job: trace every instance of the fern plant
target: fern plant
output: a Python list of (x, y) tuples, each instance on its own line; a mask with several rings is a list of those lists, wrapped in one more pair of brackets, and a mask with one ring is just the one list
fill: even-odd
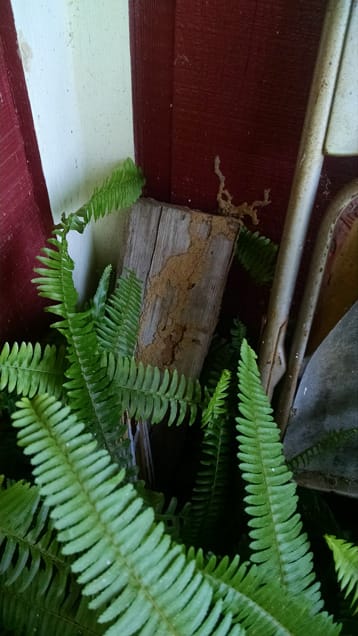
[(266, 284), (272, 281), (274, 274), (276, 262), (278, 247), (274, 242), (257, 231), (253, 232), (244, 226), (240, 230), (235, 254), (238, 261), (251, 276), (256, 283), (260, 285)]
[[(274, 634), (304, 634), (309, 626), (315, 634), (339, 634), (339, 628), (321, 608), (319, 590), (313, 582), (312, 564), (306, 540), (297, 530), (297, 514), (292, 518), (292, 500), (280, 499), (281, 488), (289, 473), (283, 470), (283, 456), (275, 436), (278, 430), (267, 412), (267, 401), (260, 386), (252, 352), (244, 342), (242, 352), (240, 392), (254, 391), (256, 407), (248, 410), (249, 401), (244, 399), (241, 409), (245, 417), (239, 418), (238, 427), (254, 424), (246, 440), (250, 445), (256, 440), (256, 449), (250, 452), (252, 472), (258, 462), (256, 478), (247, 481), (249, 493), (252, 483), (257, 486), (260, 475), (260, 465), (257, 458), (262, 456), (266, 471), (282, 467), (278, 475), (274, 475), (268, 488), (261, 487), (260, 502), (249, 501), (248, 512), (256, 519), (267, 519), (258, 525), (260, 537), (253, 529), (252, 564), (240, 564), (238, 557), (217, 562), (213, 557), (208, 560), (170, 539), (161, 523), (156, 523), (153, 510), (146, 506), (133, 485), (124, 483), (124, 473), (113, 463), (107, 451), (99, 448), (93, 437), (77, 419), (70, 409), (46, 394), (31, 399), (23, 397), (14, 416), (14, 425), (19, 431), (19, 443), (32, 458), (35, 481), (51, 513), (58, 541), (64, 544), (62, 552), (70, 558), (72, 570), (83, 587), (83, 594), (91, 596), (89, 607), (100, 612), (99, 623), (111, 621), (113, 625), (104, 633), (203, 634), (229, 633)], [(267, 459), (267, 447), (277, 446), (273, 461)], [(283, 576), (276, 576), (273, 584), (270, 567)], [(270, 500), (263, 516), (262, 509), (266, 496)], [(26, 557), (21, 555), (22, 570), (26, 568)]]
[[(53, 325), (65, 342), (60, 348), (23, 344), (12, 349), (5, 345), (0, 358), (1, 387), (19, 396), (12, 420), (19, 445), (31, 462), (33, 483), (5, 483), (0, 491), (0, 620), (4, 629), (12, 630), (15, 636), (27, 636), (35, 631), (39, 634), (176, 635), (266, 635), (313, 634), (335, 636), (341, 629), (324, 610), (320, 590), (314, 574), (312, 557), (297, 509), (296, 488), (286, 464), (269, 404), (261, 386), (254, 354), (244, 339), (242, 343), (238, 390), (240, 415), (234, 419), (227, 403), (234, 377), (225, 369), (212, 388), (202, 391), (198, 382), (136, 362), (133, 356), (139, 316), (140, 284), (131, 272), (124, 272), (111, 294), (109, 269), (105, 270), (93, 299), (86, 308), (80, 308), (72, 279), (73, 263), (68, 252), (67, 231), (82, 231), (89, 220), (99, 218), (112, 208), (130, 204), (139, 194), (143, 176), (128, 159), (80, 211), (62, 220), (40, 258), (36, 281), (40, 294), (52, 301), (48, 309), (57, 317)], [(204, 427), (203, 455), (191, 504), (182, 512), (173, 506), (163, 507), (163, 499), (138, 480), (125, 418), (149, 419), (153, 424), (163, 420), (178, 425), (186, 419), (193, 424), (199, 415)], [(236, 429), (238, 462), (246, 488), (245, 505), (249, 521), (250, 549), (247, 561), (234, 553), (226, 557), (212, 555), (206, 536), (220, 526), (221, 498), (231, 485), (225, 473), (230, 446), (234, 445)], [(239, 544), (240, 528), (232, 528)]]
[(126, 272), (120, 277), (113, 293), (107, 298), (111, 268), (107, 268), (100, 282), (91, 307), (80, 312), (77, 307), (78, 301), (72, 275), (74, 264), (68, 253), (67, 235), (70, 229), (81, 231), (91, 219), (98, 219), (113, 208), (126, 207), (135, 201), (140, 193), (143, 182), (142, 174), (128, 158), (79, 211), (62, 220), (60, 227), (55, 228), (53, 237), (39, 258), (42, 266), (36, 270), (38, 277), (34, 279), (40, 294), (53, 302), (47, 309), (61, 318), (52, 325), (67, 339), (67, 364), (64, 386), (68, 403), (118, 462), (123, 462), (123, 442), (126, 436), (126, 428), (120, 425), (120, 418), (125, 411), (142, 418), (150, 417), (153, 422), (163, 419), (165, 412), (170, 410), (170, 421), (174, 420), (178, 412), (182, 420), (188, 407), (194, 418), (200, 391), (197, 384), (175, 374), (170, 380), (167, 373), (161, 378), (158, 370), (136, 364), (133, 357), (139, 318), (141, 292), (140, 284), (133, 274)]

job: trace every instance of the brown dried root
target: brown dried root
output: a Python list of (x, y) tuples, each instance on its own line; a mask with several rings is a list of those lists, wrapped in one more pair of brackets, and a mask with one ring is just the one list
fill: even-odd
[(248, 215), (251, 219), (253, 224), (257, 225), (259, 221), (257, 214), (257, 209), (267, 206), (272, 202), (269, 199), (270, 190), (268, 189), (264, 190), (264, 199), (255, 201), (250, 204), (244, 202), (237, 206), (232, 203), (233, 198), (229, 191), (225, 187), (225, 178), (220, 169), (220, 160), (219, 156), (215, 156), (214, 170), (219, 179), (219, 188), (217, 198), (219, 213), (225, 216), (231, 216), (236, 218), (243, 224), (243, 217)]

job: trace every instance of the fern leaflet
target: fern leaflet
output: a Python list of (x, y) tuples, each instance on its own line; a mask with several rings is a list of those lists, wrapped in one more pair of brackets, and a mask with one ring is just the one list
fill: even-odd
[(203, 412), (202, 419), (202, 425), (205, 426), (211, 423), (216, 419), (227, 414), (227, 408), (226, 401), (228, 396), (228, 392), (231, 379), (231, 374), (229, 370), (224, 369), (220, 377), (212, 395), (206, 407)]
[(242, 225), (236, 246), (236, 256), (241, 265), (247, 270), (256, 283), (263, 284), (270, 282), (273, 278), (275, 268), (278, 246), (268, 238), (261, 235), (256, 231), (254, 233)]
[(127, 412), (129, 416), (139, 420), (148, 420), (154, 424), (162, 421), (168, 415), (168, 426), (175, 422), (177, 426), (182, 423), (186, 415), (190, 414), (190, 422), (194, 422), (201, 399), (201, 390), (199, 382), (187, 378), (176, 371), (170, 372), (166, 369), (162, 374), (157, 367), (149, 365), (144, 366), (141, 362), (137, 363), (133, 358), (121, 357), (116, 360), (108, 353), (107, 366), (110, 377), (114, 377), (115, 386), (118, 393), (121, 406), (121, 413)]
[(36, 576), (40, 566), (45, 564), (48, 570), (48, 580), (50, 580), (54, 563), (61, 564), (62, 560), (59, 554), (59, 547), (53, 549), (54, 541), (53, 532), (48, 532), (43, 536), (43, 531), (46, 524), (47, 510), (40, 506), (38, 490), (22, 482), (17, 482), (6, 489), (0, 490), (1, 519), (1, 528), (0, 543), (6, 542), (0, 563), (0, 574), (7, 572), (6, 585), (13, 585), (26, 568), (26, 578), (23, 577), (21, 590), (26, 588)]
[(41, 392), (50, 392), (56, 397), (60, 397), (62, 392), (62, 387), (65, 369), (65, 351), (63, 347), (56, 348), (55, 346), (46, 345), (43, 350), (39, 343), (34, 344), (22, 342), (20, 346), (15, 342), (10, 349), (10, 344), (5, 343), (0, 353), (0, 391), (5, 389), (10, 393), (14, 391), (19, 395), (25, 395), (31, 398), (37, 393)]
[(104, 269), (99, 281), (96, 291), (91, 302), (91, 306), (92, 316), (95, 324), (99, 325), (104, 317), (111, 279), (112, 273), (112, 265), (107, 265)]
[(104, 216), (111, 211), (127, 208), (133, 204), (140, 196), (145, 181), (141, 171), (130, 158), (126, 158), (99, 187), (95, 189), (92, 196), (89, 201), (85, 204), (76, 212), (61, 220), (67, 230), (75, 230), (81, 233), (90, 220), (97, 220)]
[(53, 237), (47, 240), (51, 247), (44, 247), (40, 256), (37, 257), (38, 261), (45, 267), (36, 267), (34, 272), (40, 275), (31, 281), (37, 285), (39, 295), (53, 301), (51, 305), (45, 309), (59, 316), (64, 319), (63, 323), (58, 322), (51, 325), (56, 328), (66, 336), (68, 330), (68, 326), (66, 320), (68, 316), (76, 311), (78, 295), (73, 282), (73, 274), (74, 264), (68, 252), (68, 244), (66, 236), (66, 230), (62, 227), (53, 230)]
[(104, 349), (111, 352), (116, 356), (133, 356), (135, 351), (139, 327), (139, 320), (141, 309), (141, 297), (142, 289), (141, 284), (133, 272), (125, 271), (118, 279), (115, 290), (106, 303), (105, 311), (103, 317), (98, 321), (96, 325), (100, 346)]
[(358, 600), (358, 547), (350, 542), (337, 538), (331, 535), (325, 535), (326, 542), (333, 553), (334, 560), (339, 584), (346, 597), (352, 594), (351, 602), (351, 606), (354, 610), (354, 614), (358, 612), (357, 602)]

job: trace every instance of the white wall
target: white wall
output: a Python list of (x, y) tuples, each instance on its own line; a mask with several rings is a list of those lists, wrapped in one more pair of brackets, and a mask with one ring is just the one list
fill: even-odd
[(338, 155), (358, 155), (358, 75), (357, 71), (358, 49), (358, 4), (357, 0), (352, 5), (350, 20), (336, 88), (325, 146), (325, 150), (327, 154)]
[[(63, 211), (75, 211), (89, 196), (94, 186), (107, 176), (120, 159), (134, 155), (133, 138), (128, 11), (128, 0), (12, 0), (12, 6), (34, 123), (53, 216), (56, 222)], [(89, 229), (84, 239), (76, 234), (72, 239), (71, 250), (76, 262), (76, 285), (80, 290), (84, 290), (89, 263), (93, 254), (93, 234), (97, 239), (100, 232)]]

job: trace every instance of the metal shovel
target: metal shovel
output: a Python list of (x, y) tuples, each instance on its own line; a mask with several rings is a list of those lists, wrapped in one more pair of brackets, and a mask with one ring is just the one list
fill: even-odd
[[(317, 454), (313, 454), (305, 464), (295, 472), (295, 479), (301, 485), (324, 491), (331, 491), (353, 497), (358, 498), (358, 300), (331, 331), (312, 356), (304, 370), (294, 402), (284, 440), (285, 455), (289, 460), (320, 442)], [(345, 431), (343, 435), (335, 436), (334, 431)]]

